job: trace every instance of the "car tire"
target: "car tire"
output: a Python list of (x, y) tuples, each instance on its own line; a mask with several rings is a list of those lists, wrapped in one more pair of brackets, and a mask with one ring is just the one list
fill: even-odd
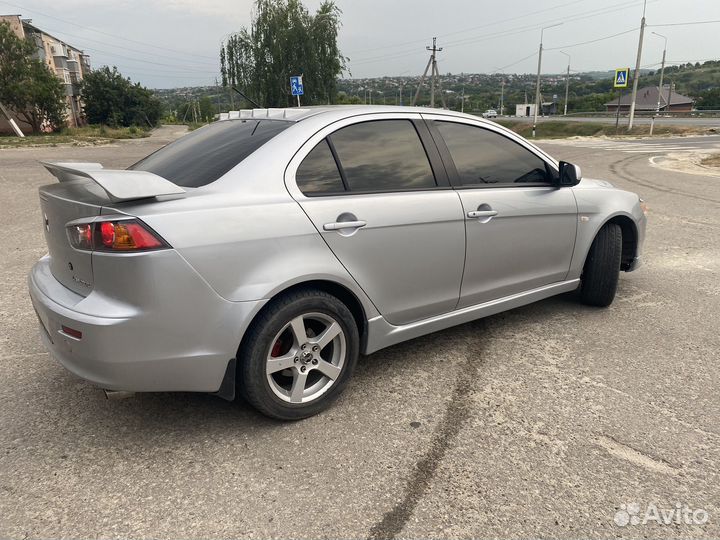
[(619, 279), (622, 250), (622, 231), (620, 225), (613, 223), (607, 223), (600, 230), (593, 241), (586, 260), (581, 278), (580, 298), (583, 303), (594, 306), (606, 307), (611, 304), (615, 296)]
[(299, 420), (316, 414), (329, 407), (345, 388), (356, 366), (359, 352), (359, 333), (354, 317), (345, 304), (335, 297), (321, 290), (303, 289), (286, 294), (267, 305), (250, 326), (238, 352), (238, 388), (244, 399), (260, 412), (272, 418), (283, 420)]

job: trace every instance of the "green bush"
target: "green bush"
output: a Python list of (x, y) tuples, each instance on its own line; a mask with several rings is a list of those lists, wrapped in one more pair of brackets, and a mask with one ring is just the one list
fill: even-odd
[(151, 91), (137, 83), (133, 84), (129, 79), (123, 77), (114, 66), (112, 70), (105, 66), (86, 75), (81, 85), (84, 104), (84, 111), (90, 124), (105, 124), (111, 127), (139, 125), (153, 127), (157, 125), (161, 114), (161, 104)]

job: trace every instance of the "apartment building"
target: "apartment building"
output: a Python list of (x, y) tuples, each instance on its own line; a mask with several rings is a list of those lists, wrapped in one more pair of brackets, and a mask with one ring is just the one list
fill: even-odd
[[(84, 75), (90, 71), (90, 57), (81, 50), (70, 45), (33, 25), (31, 19), (22, 19), (20, 15), (0, 15), (0, 22), (9, 23), (11, 28), (18, 37), (31, 40), (36, 46), (36, 57), (46, 65), (63, 83), (65, 88), (67, 121), (68, 127), (78, 127), (84, 123), (79, 85)], [(0, 131), (5, 131), (5, 119), (0, 117)], [(25, 132), (25, 127), (20, 126)]]

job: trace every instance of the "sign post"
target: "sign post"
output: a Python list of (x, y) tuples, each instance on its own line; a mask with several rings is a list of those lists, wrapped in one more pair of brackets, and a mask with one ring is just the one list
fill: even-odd
[(302, 75), (298, 76), (294, 76), (290, 77), (291, 92), (293, 96), (297, 96), (297, 106), (300, 107), (300, 96), (304, 94), (304, 87), (302, 79)]
[(629, 67), (625, 68), (620, 68), (615, 70), (614, 84), (613, 86), (618, 89), (618, 100), (616, 110), (616, 134), (618, 133), (619, 127), (619, 119), (620, 109), (622, 94), (622, 90), (628, 86), (629, 73), (630, 69)]

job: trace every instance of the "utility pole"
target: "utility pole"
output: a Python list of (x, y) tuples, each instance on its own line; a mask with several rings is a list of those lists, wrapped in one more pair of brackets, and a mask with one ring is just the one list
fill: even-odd
[(461, 107), (461, 113), (464, 113), (464, 104), (465, 98), (464, 91), (465, 89), (463, 84), (462, 90)]
[(567, 116), (567, 107), (569, 91), (569, 87), (570, 65), (570, 60), (571, 58), (569, 54), (562, 51), (558, 51), (562, 54), (568, 56), (568, 61), (566, 77), (566, 87), (565, 91), (564, 110), (564, 116)]
[(190, 110), (190, 104), (188, 99), (189, 93), (184, 93), (186, 94), (183, 94), (186, 100), (184, 113), (183, 118), (181, 123), (184, 123), (186, 119), (187, 115)]
[[(412, 102), (412, 106), (415, 106), (421, 89), (429, 69), (432, 69), (431, 74), (431, 94), (430, 107), (434, 109), (435, 99), (436, 76), (439, 78), (439, 72), (437, 66), (436, 53), (442, 51), (442, 47), (437, 47), (436, 42), (437, 38), (433, 36), (433, 43), (432, 47), (426, 46), (426, 50), (431, 51), (431, 55), (421, 78), (415, 95)], [(445, 102), (444, 94), (442, 92), (440, 80), (437, 80), (438, 86), (441, 92), (441, 99), (443, 107), (447, 108)]]
[(23, 138), (26, 136), (24, 134), (9, 113), (5, 107), (0, 102), (0, 112), (7, 120), (18, 137)]
[(540, 80), (541, 68), (543, 45), (543, 36), (544, 30), (550, 28), (562, 25), (564, 23), (560, 22), (549, 26), (543, 27), (541, 31), (538, 59), (537, 78), (536, 87), (535, 106), (533, 123), (532, 130), (532, 137), (536, 137), (536, 128), (538, 115), (538, 111), (541, 106), (540, 99)]
[(632, 130), (634, 119), (638, 84), (640, 73), (643, 39), (646, 20), (645, 17), (647, 0), (644, 0), (643, 9), (643, 15), (641, 21), (639, 40), (633, 84), (629, 116), (628, 131)]
[(404, 88), (404, 81), (401, 81), (400, 86), (399, 105), (402, 106), (403, 106)]
[[(664, 88), (663, 84), (665, 63), (666, 57), (667, 41), (667, 37), (655, 32), (650, 32), (664, 39), (664, 46), (663, 50), (661, 67), (661, 71), (658, 88), (658, 99), (655, 113), (652, 118), (649, 133), (651, 137), (654, 129), (655, 118), (659, 115), (661, 103), (661, 98)], [(668, 96), (668, 100), (666, 102), (666, 106), (669, 107), (669, 103), (671, 96)]]
[(505, 78), (501, 79), (501, 91), (500, 112), (500, 116), (503, 116), (504, 104), (504, 89), (505, 83), (504, 79)]
[(221, 111), (221, 106), (220, 93), (218, 81), (217, 77), (216, 76), (215, 80), (217, 108), (218, 115), (220, 115)]

